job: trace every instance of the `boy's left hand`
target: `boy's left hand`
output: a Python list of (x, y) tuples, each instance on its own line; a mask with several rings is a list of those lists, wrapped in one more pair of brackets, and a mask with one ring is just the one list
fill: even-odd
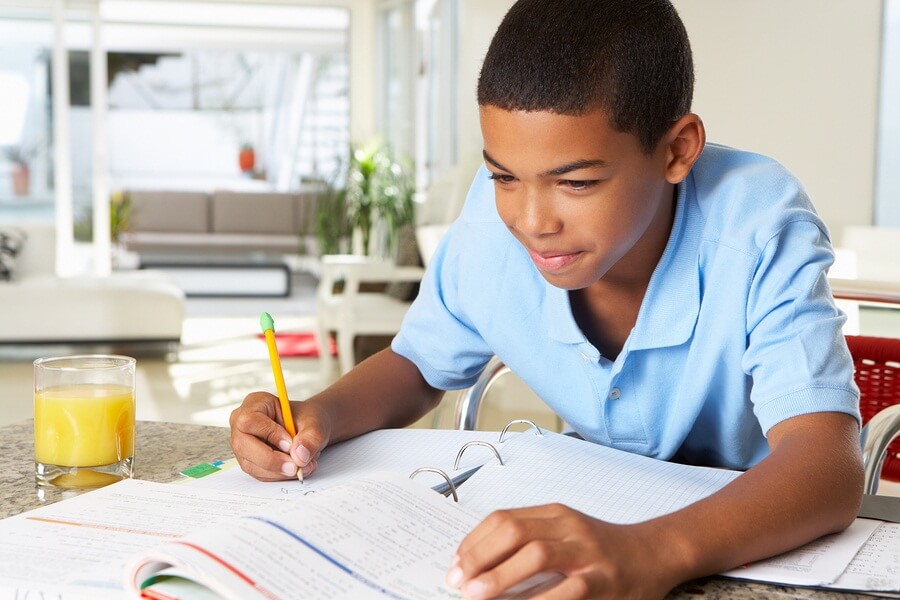
[(676, 579), (667, 579), (663, 566), (671, 557), (672, 551), (661, 547), (660, 540), (651, 530), (640, 525), (617, 525), (595, 519), (563, 505), (554, 504), (493, 512), (461, 541), (447, 578), (448, 584), (461, 590), (466, 599), (490, 598), (540, 572), (558, 572), (565, 576), (557, 585), (535, 597), (549, 599), (616, 598), (661, 598), (678, 583)]

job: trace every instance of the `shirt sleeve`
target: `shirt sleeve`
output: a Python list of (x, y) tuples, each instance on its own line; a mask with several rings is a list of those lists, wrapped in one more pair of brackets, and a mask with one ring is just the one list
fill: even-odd
[(466, 314), (459, 292), (460, 277), (465, 274), (461, 264), (465, 259), (463, 252), (467, 245), (464, 239), (465, 224), (458, 220), (446, 234), (431, 260), (421, 283), (419, 294), (412, 304), (403, 321), (399, 332), (392, 342), (392, 350), (413, 362), (430, 385), (439, 389), (459, 389), (474, 385), (493, 353)]
[(828, 238), (815, 217), (787, 222), (764, 244), (750, 288), (747, 309), (748, 346), (743, 359), (743, 368), (752, 379), (751, 400), (763, 431), (790, 417), (817, 412), (842, 412), (853, 416), (859, 421), (859, 393), (853, 379), (853, 365), (842, 330), (846, 317), (834, 304), (826, 276), (827, 270), (833, 262), (833, 252)]

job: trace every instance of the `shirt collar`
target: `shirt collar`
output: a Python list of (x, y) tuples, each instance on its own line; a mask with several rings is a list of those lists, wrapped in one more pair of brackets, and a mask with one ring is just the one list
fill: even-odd
[(689, 339), (693, 332), (699, 312), (700, 302), (698, 252), (703, 226), (701, 213), (697, 204), (693, 176), (691, 172), (678, 189), (675, 214), (671, 233), (665, 250), (651, 277), (629, 344), (631, 350), (664, 347), (680, 345)]
[[(676, 207), (671, 232), (665, 249), (652, 275), (634, 328), (627, 346), (631, 350), (679, 345), (687, 340), (693, 332), (699, 311), (699, 277), (697, 254), (702, 227), (699, 209), (696, 205), (692, 173), (677, 188)], [(574, 344), (588, 341), (577, 324), (572, 313), (568, 292), (544, 281), (545, 295), (543, 305), (544, 316), (549, 328), (550, 337), (560, 342)]]

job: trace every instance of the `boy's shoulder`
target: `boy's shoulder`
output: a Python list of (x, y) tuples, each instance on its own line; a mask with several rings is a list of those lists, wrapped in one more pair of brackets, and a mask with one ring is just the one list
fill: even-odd
[(757, 153), (733, 148), (709, 142), (691, 172), (690, 178), (696, 203), (704, 220), (704, 238), (727, 238), (730, 242), (743, 238), (757, 250), (791, 223), (806, 222), (820, 229), (827, 235), (827, 231), (801, 183), (787, 168), (773, 158)]
[(718, 193), (745, 194), (787, 191), (792, 194), (802, 190), (802, 186), (797, 178), (783, 165), (773, 158), (762, 154), (714, 143), (707, 143), (702, 153), (691, 172), (696, 184), (698, 196), (712, 195)]

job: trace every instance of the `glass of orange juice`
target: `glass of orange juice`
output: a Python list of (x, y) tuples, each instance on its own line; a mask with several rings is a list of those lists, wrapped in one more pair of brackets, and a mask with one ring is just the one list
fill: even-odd
[(66, 488), (86, 488), (99, 487), (133, 475), (135, 427), (135, 358), (111, 355), (79, 355), (39, 359), (34, 362), (34, 408), (35, 476), (38, 485), (53, 485)]

